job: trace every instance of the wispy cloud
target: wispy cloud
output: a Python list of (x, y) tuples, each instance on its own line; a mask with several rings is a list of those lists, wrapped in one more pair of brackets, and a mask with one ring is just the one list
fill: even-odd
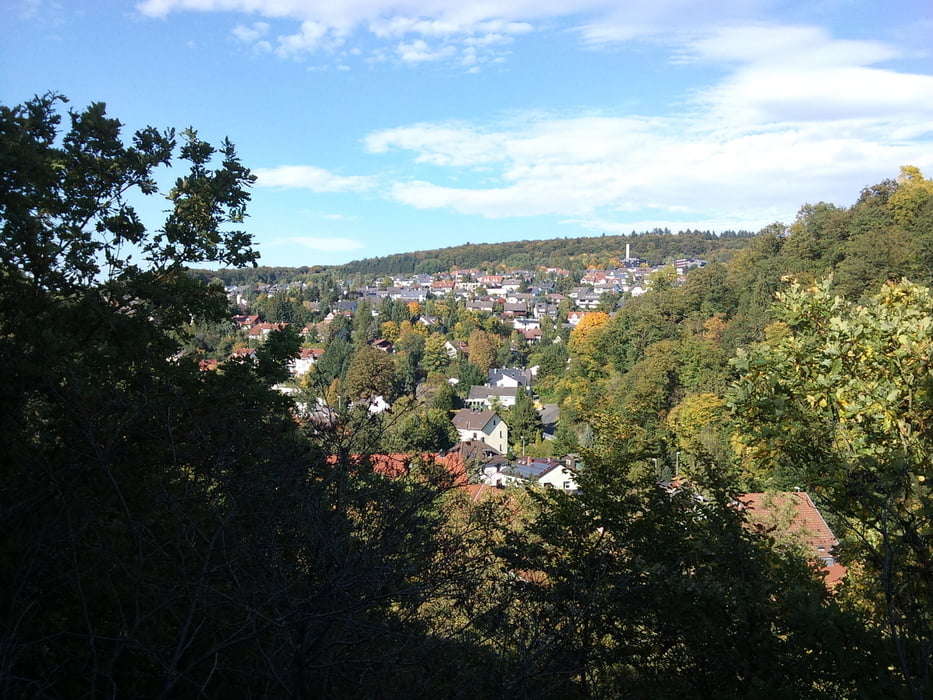
[(371, 153), (384, 153), (395, 149), (415, 151), (415, 162), (457, 167), (482, 165), (502, 160), (503, 134), (485, 133), (467, 124), (451, 122), (444, 124), (419, 124), (374, 132), (365, 137), (364, 146)]
[(246, 43), (254, 43), (267, 36), (271, 26), (265, 22), (255, 22), (250, 25), (246, 25), (240, 24), (234, 27), (233, 34), (237, 39)]
[(422, 39), (417, 39), (409, 42), (400, 42), (396, 48), (396, 53), (399, 59), (406, 63), (418, 63), (434, 61), (439, 61), (448, 58), (454, 54), (457, 50), (451, 45), (443, 45), (438, 47), (432, 46)]
[(891, 124), (933, 119), (933, 76), (898, 72), (876, 66), (900, 57), (900, 48), (879, 41), (834, 39), (818, 27), (752, 25), (721, 27), (685, 44), (683, 58), (688, 61), (732, 65), (732, 73), (718, 84), (695, 92), (695, 101), (708, 112), (711, 119), (719, 124), (836, 121), (853, 122), (860, 119), (884, 120)]
[[(180, 11), (237, 12), (273, 21), (298, 23), (297, 31), (278, 33), (273, 43), (264, 33), (251, 39), (265, 50), (274, 44), (277, 55), (291, 57), (339, 49), (364, 36), (376, 45), (367, 58), (380, 59), (394, 55), (397, 61), (409, 64), (446, 60), (471, 70), (497, 62), (507, 55), (504, 47), (519, 36), (553, 28), (555, 23), (573, 26), (582, 44), (594, 47), (635, 39), (665, 37), (711, 24), (726, 17), (737, 17), (745, 6), (760, 4), (758, 0), (714, 0), (699, 5), (692, 0), (653, 0), (650, 4), (637, 0), (505, 0), (465, 3), (460, 0), (359, 0), (338, 3), (331, 0), (142, 0), (136, 7), (144, 16), (161, 17)], [(232, 31), (242, 42), (254, 34), (253, 28), (239, 25)]]
[[(150, 17), (164, 17), (172, 13), (186, 11), (213, 12), (238, 12), (271, 20), (297, 23), (296, 29), (270, 36), (268, 21), (236, 25), (232, 30), (235, 38), (263, 51), (273, 51), (281, 57), (300, 57), (324, 51), (334, 53), (349, 45), (353, 37), (366, 37), (377, 44), (367, 58), (384, 60), (388, 55), (405, 64), (447, 61), (471, 69), (494, 62), (506, 54), (503, 48), (513, 37), (533, 31), (536, 20), (587, 9), (566, 0), (541, 4), (523, 0), (505, 0), (497, 4), (455, 2), (451, 0), (431, 0), (424, 2), (389, 0), (358, 0), (354, 2), (333, 2), (329, 0), (144, 0), (137, 5), (138, 12)], [(587, 0), (598, 7), (604, 0)]]
[(254, 170), (258, 186), (289, 188), (304, 188), (320, 193), (355, 192), (365, 191), (371, 189), (375, 186), (374, 178), (367, 176), (345, 176), (335, 174), (325, 169), (304, 165), (286, 165), (274, 168), (258, 168)]

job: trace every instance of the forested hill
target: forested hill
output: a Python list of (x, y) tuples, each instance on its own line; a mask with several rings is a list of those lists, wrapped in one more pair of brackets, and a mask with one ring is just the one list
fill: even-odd
[(615, 266), (626, 254), (626, 244), (631, 245), (631, 255), (644, 259), (652, 265), (683, 257), (700, 257), (722, 259), (738, 248), (745, 247), (754, 234), (747, 232), (727, 232), (719, 236), (709, 231), (682, 231), (676, 234), (666, 230), (657, 230), (650, 233), (589, 237), (565, 238), (477, 244), (466, 243), (462, 245), (426, 251), (404, 253), (355, 261), (336, 268), (340, 273), (371, 275), (417, 273), (431, 274), (456, 268), (501, 269), (532, 269), (539, 266), (570, 268), (606, 267)]
[(712, 261), (726, 262), (737, 250), (748, 247), (755, 238), (755, 234), (745, 231), (728, 231), (718, 235), (708, 231), (682, 231), (675, 234), (664, 229), (640, 234), (550, 239), (478, 244), (466, 243), (462, 245), (438, 249), (403, 253), (354, 261), (341, 266), (329, 267), (314, 265), (290, 268), (263, 266), (257, 268), (227, 269), (219, 271), (192, 270), (206, 279), (219, 277), (229, 284), (270, 283), (329, 270), (342, 277), (351, 277), (358, 274), (376, 276), (419, 273), (432, 274), (456, 268), (491, 270), (502, 269), (533, 269), (542, 266), (581, 270), (593, 267), (616, 267), (626, 254), (626, 244), (630, 245), (631, 255), (654, 265), (684, 257), (698, 257)]

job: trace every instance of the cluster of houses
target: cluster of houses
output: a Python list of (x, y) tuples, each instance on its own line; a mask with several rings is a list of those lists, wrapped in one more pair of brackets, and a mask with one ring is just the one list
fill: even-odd
[(489, 370), (487, 383), (482, 386), (472, 386), (465, 402), (468, 406), (454, 413), (452, 420), (460, 441), (457, 448), (469, 470), (473, 481), (496, 487), (534, 485), (574, 492), (578, 490), (575, 474), (580, 465), (575, 455), (568, 455), (564, 459), (521, 457), (510, 461), (507, 456), (509, 445), (509, 428), (496, 409), (514, 407), (519, 389), (530, 391), (534, 375), (533, 371), (519, 368), (494, 368)]
[[(534, 377), (534, 371), (520, 368), (495, 368), (490, 370), (485, 386), (471, 386), (465, 407), (453, 414), (452, 421), (459, 438), (458, 444), (440, 459), (446, 464), (457, 465), (458, 483), (479, 495), (486, 489), (501, 489), (519, 487), (544, 487), (573, 494), (579, 490), (577, 476), (582, 466), (578, 455), (567, 455), (562, 459), (522, 456), (509, 460), (509, 427), (496, 409), (513, 407), (520, 387), (530, 392)], [(837, 560), (833, 550), (839, 543), (808, 494), (798, 491), (778, 494), (749, 493), (738, 496), (736, 507), (747, 511), (749, 526), (772, 535), (794, 538), (822, 568), (827, 586), (834, 587), (844, 576), (847, 570)], [(257, 316), (235, 316), (234, 321), (248, 330), (249, 337), (260, 342), (283, 324), (260, 323)], [(304, 348), (300, 356), (291, 362), (292, 373), (302, 374), (316, 362), (324, 351), (319, 348)], [(378, 468), (391, 476), (401, 474), (410, 458), (401, 455), (379, 456)], [(256, 355), (252, 348), (243, 348), (234, 352), (235, 357), (246, 358)], [(389, 353), (391, 347), (374, 340), (378, 348)], [(389, 408), (384, 402), (376, 402), (381, 409)], [(451, 345), (451, 351), (459, 352), (464, 349)], [(661, 487), (672, 488), (672, 482)]]
[[(462, 301), (468, 310), (497, 315), (533, 343), (540, 339), (540, 321), (546, 317), (556, 320), (565, 299), (571, 310), (567, 321), (574, 326), (583, 314), (600, 306), (606, 296), (640, 296), (650, 287), (650, 275), (660, 266), (649, 267), (642, 259), (630, 257), (628, 251), (620, 267), (585, 271), (577, 286), (558, 293), (555, 279), (570, 277), (570, 271), (560, 268), (546, 268), (542, 270), (549, 279), (537, 280), (535, 271), (514, 269), (502, 274), (490, 274), (477, 269), (458, 269), (436, 274), (413, 274), (392, 276), (390, 286), (386, 281), (353, 288), (350, 284), (340, 283), (344, 297), (331, 305), (328, 319), (338, 314), (353, 315), (356, 311), (360, 300), (380, 301), (385, 298), (403, 302), (424, 302), (429, 298), (452, 297)], [(305, 285), (301, 281), (275, 285), (261, 285), (255, 290), (269, 295)], [(687, 258), (674, 261), (673, 265), (681, 276), (690, 268), (706, 266), (706, 260)], [(231, 302), (243, 305), (251, 289), (241, 286), (231, 286), (226, 289)]]

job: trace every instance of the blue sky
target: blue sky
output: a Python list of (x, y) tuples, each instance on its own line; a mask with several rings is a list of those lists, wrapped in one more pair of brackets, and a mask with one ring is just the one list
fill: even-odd
[(248, 223), (267, 265), (335, 264), (366, 257), (467, 243), (570, 237), (670, 228), (757, 230), (774, 221), (790, 223), (806, 201), (852, 205), (862, 188), (898, 174), (900, 165), (914, 164), (933, 177), (933, 4), (929, 0), (772, 2), (767, 0), (501, 0), (465, 3), (445, 0), (0, 0), (0, 100), (11, 105), (53, 89), (79, 107), (100, 100), (128, 126), (194, 127), (211, 142), (229, 136), (257, 177)]

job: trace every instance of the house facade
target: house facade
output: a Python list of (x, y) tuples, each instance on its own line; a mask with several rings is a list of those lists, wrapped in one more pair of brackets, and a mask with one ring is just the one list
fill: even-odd
[(494, 401), (500, 406), (504, 408), (509, 408), (515, 405), (517, 397), (517, 387), (499, 386), (494, 387), (486, 386), (472, 386), (465, 401), (468, 407), (475, 409), (487, 408), (491, 408)]
[(500, 453), (505, 453), (508, 449), (508, 426), (495, 411), (487, 410), (462, 409), (454, 415), (452, 421), (458, 432), (460, 442), (477, 441), (485, 443)]

